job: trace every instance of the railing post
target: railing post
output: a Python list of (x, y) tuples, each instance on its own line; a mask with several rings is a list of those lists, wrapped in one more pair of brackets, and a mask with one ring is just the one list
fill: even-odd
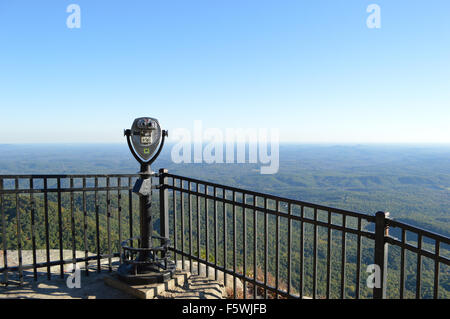
[(159, 188), (160, 208), (160, 236), (163, 237), (169, 238), (169, 221), (168, 200), (168, 191), (165, 186), (167, 183), (167, 179), (164, 175), (168, 173), (168, 169), (159, 169), (159, 184), (160, 190)]
[(386, 297), (387, 272), (388, 254), (388, 243), (384, 240), (387, 235), (389, 230), (385, 220), (389, 218), (389, 212), (384, 212), (378, 211), (375, 216), (375, 252), (374, 260), (375, 264), (379, 266), (380, 272), (380, 286), (373, 289), (373, 299), (385, 299)]

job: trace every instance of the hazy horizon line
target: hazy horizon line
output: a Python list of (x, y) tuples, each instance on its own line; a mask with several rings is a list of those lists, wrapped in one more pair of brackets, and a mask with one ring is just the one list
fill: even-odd
[[(279, 144), (282, 145), (338, 145), (351, 145), (355, 146), (362, 145), (415, 145), (431, 146), (433, 145), (440, 146), (450, 146), (450, 142), (344, 142), (346, 141), (340, 142), (339, 141), (333, 142), (321, 142), (289, 141), (280, 141)], [(55, 145), (53, 146), (62, 145), (127, 145), (125, 140), (124, 142), (0, 142), (0, 146), (15, 145)], [(235, 144), (253, 144), (255, 143), (249, 142), (232, 142)], [(165, 145), (169, 145), (178, 143), (179, 142), (167, 141), (166, 140)], [(201, 144), (209, 144), (209, 142), (205, 142)], [(223, 142), (226, 144), (226, 141)]]

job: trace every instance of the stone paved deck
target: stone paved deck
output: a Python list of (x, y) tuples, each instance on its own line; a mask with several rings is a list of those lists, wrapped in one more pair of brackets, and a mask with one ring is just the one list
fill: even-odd
[[(108, 270), (108, 260), (102, 260), (101, 264), (102, 268), (99, 274), (96, 270), (96, 261), (89, 262), (89, 276), (86, 276), (83, 262), (78, 264), (81, 269), (81, 288), (68, 288), (66, 282), (69, 272), (65, 274), (64, 278), (60, 278), (59, 273), (59, 266), (51, 267), (52, 280), (47, 280), (46, 268), (38, 268), (38, 281), (33, 281), (33, 272), (28, 270), (24, 272), (24, 285), (20, 287), (18, 273), (9, 273), (9, 286), (0, 285), (0, 298), (39, 299), (129, 299), (133, 297), (117, 289), (105, 285), (104, 280), (104, 276), (110, 276), (111, 274)], [(204, 299), (221, 298), (226, 297), (224, 287), (220, 280), (216, 281), (211, 278), (206, 278), (203, 265), (201, 265), (201, 271), (200, 275), (194, 274), (189, 274), (186, 281), (179, 285), (175, 285), (168, 290), (158, 294), (154, 299)], [(11, 266), (17, 263), (17, 252), (11, 251), (8, 254), (8, 264)], [(32, 259), (31, 251), (23, 251), (22, 257), (24, 264), (30, 264)], [(51, 250), (51, 260), (55, 260), (59, 258), (59, 250)], [(45, 255), (42, 251), (38, 251), (38, 262), (45, 261)], [(117, 257), (112, 260), (113, 271), (117, 269), (119, 263)], [(71, 251), (64, 251), (64, 258), (71, 258)], [(83, 257), (85, 252), (77, 252), (77, 257)], [(64, 269), (67, 271), (71, 265), (65, 265)], [(0, 273), (0, 281), (3, 281), (3, 275)]]

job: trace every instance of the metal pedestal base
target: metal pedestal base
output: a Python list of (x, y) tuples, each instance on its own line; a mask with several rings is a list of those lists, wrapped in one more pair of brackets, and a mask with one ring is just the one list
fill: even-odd
[[(141, 246), (142, 241), (138, 237), (125, 240), (122, 244), (122, 263), (117, 270), (119, 279), (131, 285), (138, 285), (160, 283), (166, 282), (173, 277), (176, 267), (175, 263), (169, 259), (170, 253), (168, 249), (169, 243), (169, 238), (158, 236), (152, 236), (152, 239), (160, 241), (160, 246), (156, 246), (150, 248)], [(139, 248), (137, 247), (133, 247), (132, 244), (137, 239)]]
[(121, 280), (131, 285), (138, 285), (159, 283), (163, 283), (169, 281), (173, 277), (175, 270), (175, 264), (169, 261), (167, 269), (160, 269), (157, 267), (146, 267), (143, 269), (139, 269), (135, 270), (135, 265), (127, 264), (123, 264), (119, 267), (117, 272), (120, 280)]

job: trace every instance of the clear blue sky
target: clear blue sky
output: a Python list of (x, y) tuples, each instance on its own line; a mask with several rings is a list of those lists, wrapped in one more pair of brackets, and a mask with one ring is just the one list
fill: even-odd
[[(135, 117), (146, 115), (156, 117), (168, 131), (178, 127), (192, 128), (193, 120), (204, 120), (204, 126), (221, 128), (278, 127), (283, 141), (318, 142), (450, 142), (450, 1), (446, 0), (341, 0), (281, 1), (249, 0), (180, 0), (104, 1), (98, 0), (48, 1), (0, 0), (0, 143), (79, 142), (123, 142), (123, 129), (129, 127)], [(66, 28), (66, 7), (73, 2), (81, 7), (81, 29)], [(366, 7), (373, 2), (381, 7), (381, 29), (368, 29)]]

